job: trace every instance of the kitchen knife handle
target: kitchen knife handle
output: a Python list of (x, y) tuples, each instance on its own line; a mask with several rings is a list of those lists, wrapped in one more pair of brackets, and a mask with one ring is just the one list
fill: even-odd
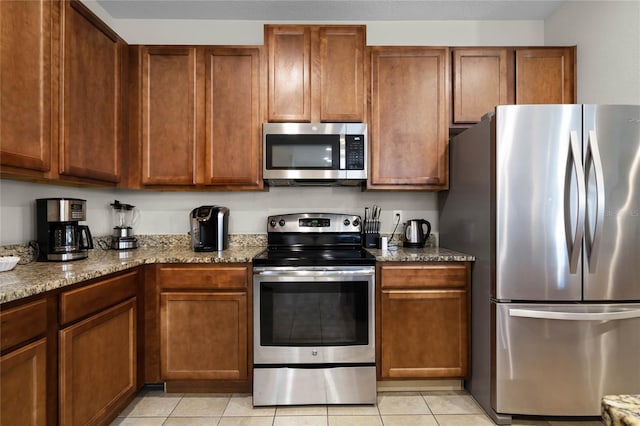
[(591, 229), (589, 216), (586, 217), (586, 226), (587, 232), (585, 232), (586, 246), (586, 251), (588, 259), (589, 272), (594, 273), (596, 268), (600, 244), (602, 238), (605, 209), (605, 196), (603, 168), (597, 138), (596, 130), (589, 130), (588, 134), (587, 151), (585, 161), (585, 181), (588, 182), (590, 175), (590, 164), (592, 164), (595, 175), (596, 191), (596, 215), (592, 239), (588, 231)]

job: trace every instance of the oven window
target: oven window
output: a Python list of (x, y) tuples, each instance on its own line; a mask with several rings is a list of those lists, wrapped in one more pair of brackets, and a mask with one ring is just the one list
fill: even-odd
[(260, 337), (262, 346), (331, 346), (368, 345), (368, 282), (351, 281), (347, 283), (333, 282), (300, 282), (290, 283), (262, 282), (260, 286)]
[(339, 136), (335, 135), (267, 135), (266, 144), (267, 142), (267, 167), (270, 169), (317, 169), (328, 170), (339, 169)]

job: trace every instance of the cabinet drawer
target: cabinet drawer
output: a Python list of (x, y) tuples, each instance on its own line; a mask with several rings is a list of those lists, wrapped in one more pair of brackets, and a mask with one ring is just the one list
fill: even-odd
[(47, 324), (47, 303), (45, 299), (39, 300), (0, 312), (0, 350), (4, 351), (6, 349), (41, 335), (45, 335)]
[(175, 267), (161, 267), (159, 273), (159, 281), (161, 287), (203, 289), (218, 289), (222, 288), (229, 289), (247, 289), (248, 268), (245, 266), (229, 266), (222, 267), (200, 266), (193, 267), (177, 266)]
[(458, 287), (462, 288), (466, 286), (467, 282), (468, 270), (466, 263), (442, 263), (444, 264), (406, 265), (382, 266), (381, 270), (382, 288), (413, 288)]
[(60, 294), (60, 320), (61, 324), (65, 324), (106, 308), (126, 299), (133, 297), (137, 294), (137, 287), (139, 272), (131, 272), (98, 282), (93, 284)]

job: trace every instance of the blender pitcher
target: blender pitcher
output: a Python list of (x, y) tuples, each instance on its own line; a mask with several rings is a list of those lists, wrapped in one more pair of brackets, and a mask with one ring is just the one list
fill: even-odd
[(116, 250), (133, 249), (137, 248), (137, 239), (134, 235), (133, 227), (137, 222), (139, 215), (139, 211), (133, 205), (120, 203), (117, 199), (109, 205), (112, 207), (112, 218), (114, 226), (113, 228), (111, 248)]

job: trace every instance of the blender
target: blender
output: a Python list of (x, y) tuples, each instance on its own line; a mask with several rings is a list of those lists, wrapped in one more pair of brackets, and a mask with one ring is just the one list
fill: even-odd
[(120, 250), (133, 249), (137, 248), (137, 240), (134, 235), (133, 228), (139, 216), (139, 211), (133, 205), (120, 203), (117, 199), (109, 205), (112, 207), (112, 218), (114, 225), (111, 242), (111, 248), (115, 250)]

